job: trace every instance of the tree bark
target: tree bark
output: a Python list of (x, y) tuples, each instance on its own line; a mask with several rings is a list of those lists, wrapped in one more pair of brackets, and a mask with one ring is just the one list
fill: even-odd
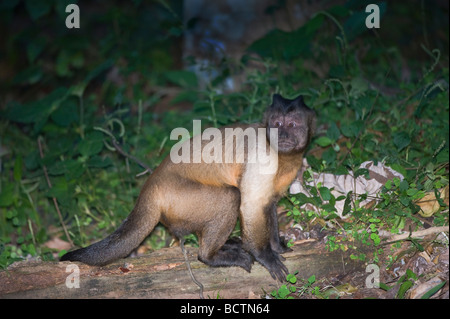
[[(193, 298), (199, 298), (199, 288), (192, 280), (187, 270), (183, 255), (179, 246), (159, 250), (140, 257), (123, 259), (102, 268), (89, 266), (80, 263), (24, 261), (15, 263), (0, 273), (0, 298)], [(204, 298), (258, 298), (280, 287), (282, 283), (273, 280), (269, 272), (255, 261), (250, 274), (238, 267), (218, 268), (209, 267), (197, 260), (197, 248), (187, 247), (188, 254), (194, 276), (204, 285)], [(292, 274), (298, 271), (297, 277), (306, 279), (313, 275), (317, 278), (328, 278), (364, 269), (364, 263), (350, 259), (351, 252), (336, 251), (332, 252), (327, 251), (323, 243), (312, 240), (293, 246), (293, 251), (282, 255), (286, 258), (284, 262)], [(71, 285), (78, 274), (68, 265), (76, 265), (79, 270), (79, 288), (68, 288), (66, 281)]]

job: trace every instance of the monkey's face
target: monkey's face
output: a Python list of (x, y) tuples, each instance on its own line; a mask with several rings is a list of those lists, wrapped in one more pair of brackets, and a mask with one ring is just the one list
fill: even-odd
[(287, 153), (300, 151), (304, 151), (308, 144), (310, 139), (309, 132), (310, 132), (308, 118), (297, 112), (291, 112), (287, 114), (279, 113), (275, 113), (269, 117), (267, 125), (268, 130), (267, 131), (268, 137), (270, 140), (270, 131), (275, 128), (278, 130), (278, 147), (271, 145), (274, 147), (281, 153)]
[(309, 108), (304, 104), (302, 96), (300, 96), (296, 99), (292, 100), (285, 99), (276, 94), (273, 98), (273, 102), (266, 112), (265, 118), (267, 127), (267, 137), (270, 141), (270, 131), (275, 128), (278, 130), (278, 145), (273, 145), (280, 153), (301, 152), (305, 150), (314, 132), (315, 126), (315, 112)]

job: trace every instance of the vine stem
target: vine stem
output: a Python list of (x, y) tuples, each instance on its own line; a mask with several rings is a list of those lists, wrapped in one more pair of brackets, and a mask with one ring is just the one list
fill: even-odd
[(112, 141), (112, 143), (115, 149), (116, 150), (122, 155), (126, 158), (130, 159), (137, 163), (140, 166), (145, 169), (145, 171), (137, 175), (140, 176), (146, 174), (147, 172), (152, 173), (153, 171), (150, 167), (138, 159), (134, 156), (127, 153), (122, 149), (114, 135), (107, 129), (106, 129), (99, 127), (94, 127), (94, 130), (97, 130), (102, 132), (110, 137)]
[[(70, 237), (66, 226), (63, 220), (56, 197), (52, 197), (53, 202), (55, 207), (61, 224), (65, 234), (71, 246), (75, 246), (74, 245)], [(52, 185), (48, 175), (47, 169), (45, 165), (46, 164), (42, 164), (45, 177), (49, 188), (52, 189)], [(41, 159), (45, 158), (44, 157), (41, 141), (41, 137), (38, 137), (37, 141), (38, 143), (39, 150)]]

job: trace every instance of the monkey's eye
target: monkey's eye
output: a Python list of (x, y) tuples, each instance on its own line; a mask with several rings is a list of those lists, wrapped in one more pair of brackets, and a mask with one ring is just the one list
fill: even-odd
[(280, 121), (277, 121), (274, 123), (275, 127), (280, 127), (284, 124)]
[(289, 122), (288, 125), (288, 127), (292, 127), (290, 128), (296, 127), (296, 123), (294, 122)]

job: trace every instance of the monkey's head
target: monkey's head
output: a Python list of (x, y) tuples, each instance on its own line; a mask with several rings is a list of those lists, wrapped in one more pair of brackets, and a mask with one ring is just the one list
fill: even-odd
[(278, 128), (278, 152), (284, 153), (299, 152), (303, 152), (308, 145), (314, 133), (316, 124), (316, 113), (304, 103), (302, 94), (293, 100), (283, 98), (280, 94), (273, 94), (273, 101), (266, 111), (264, 117), (264, 123), (267, 128), (267, 137), (270, 142), (270, 130), (274, 128)]

